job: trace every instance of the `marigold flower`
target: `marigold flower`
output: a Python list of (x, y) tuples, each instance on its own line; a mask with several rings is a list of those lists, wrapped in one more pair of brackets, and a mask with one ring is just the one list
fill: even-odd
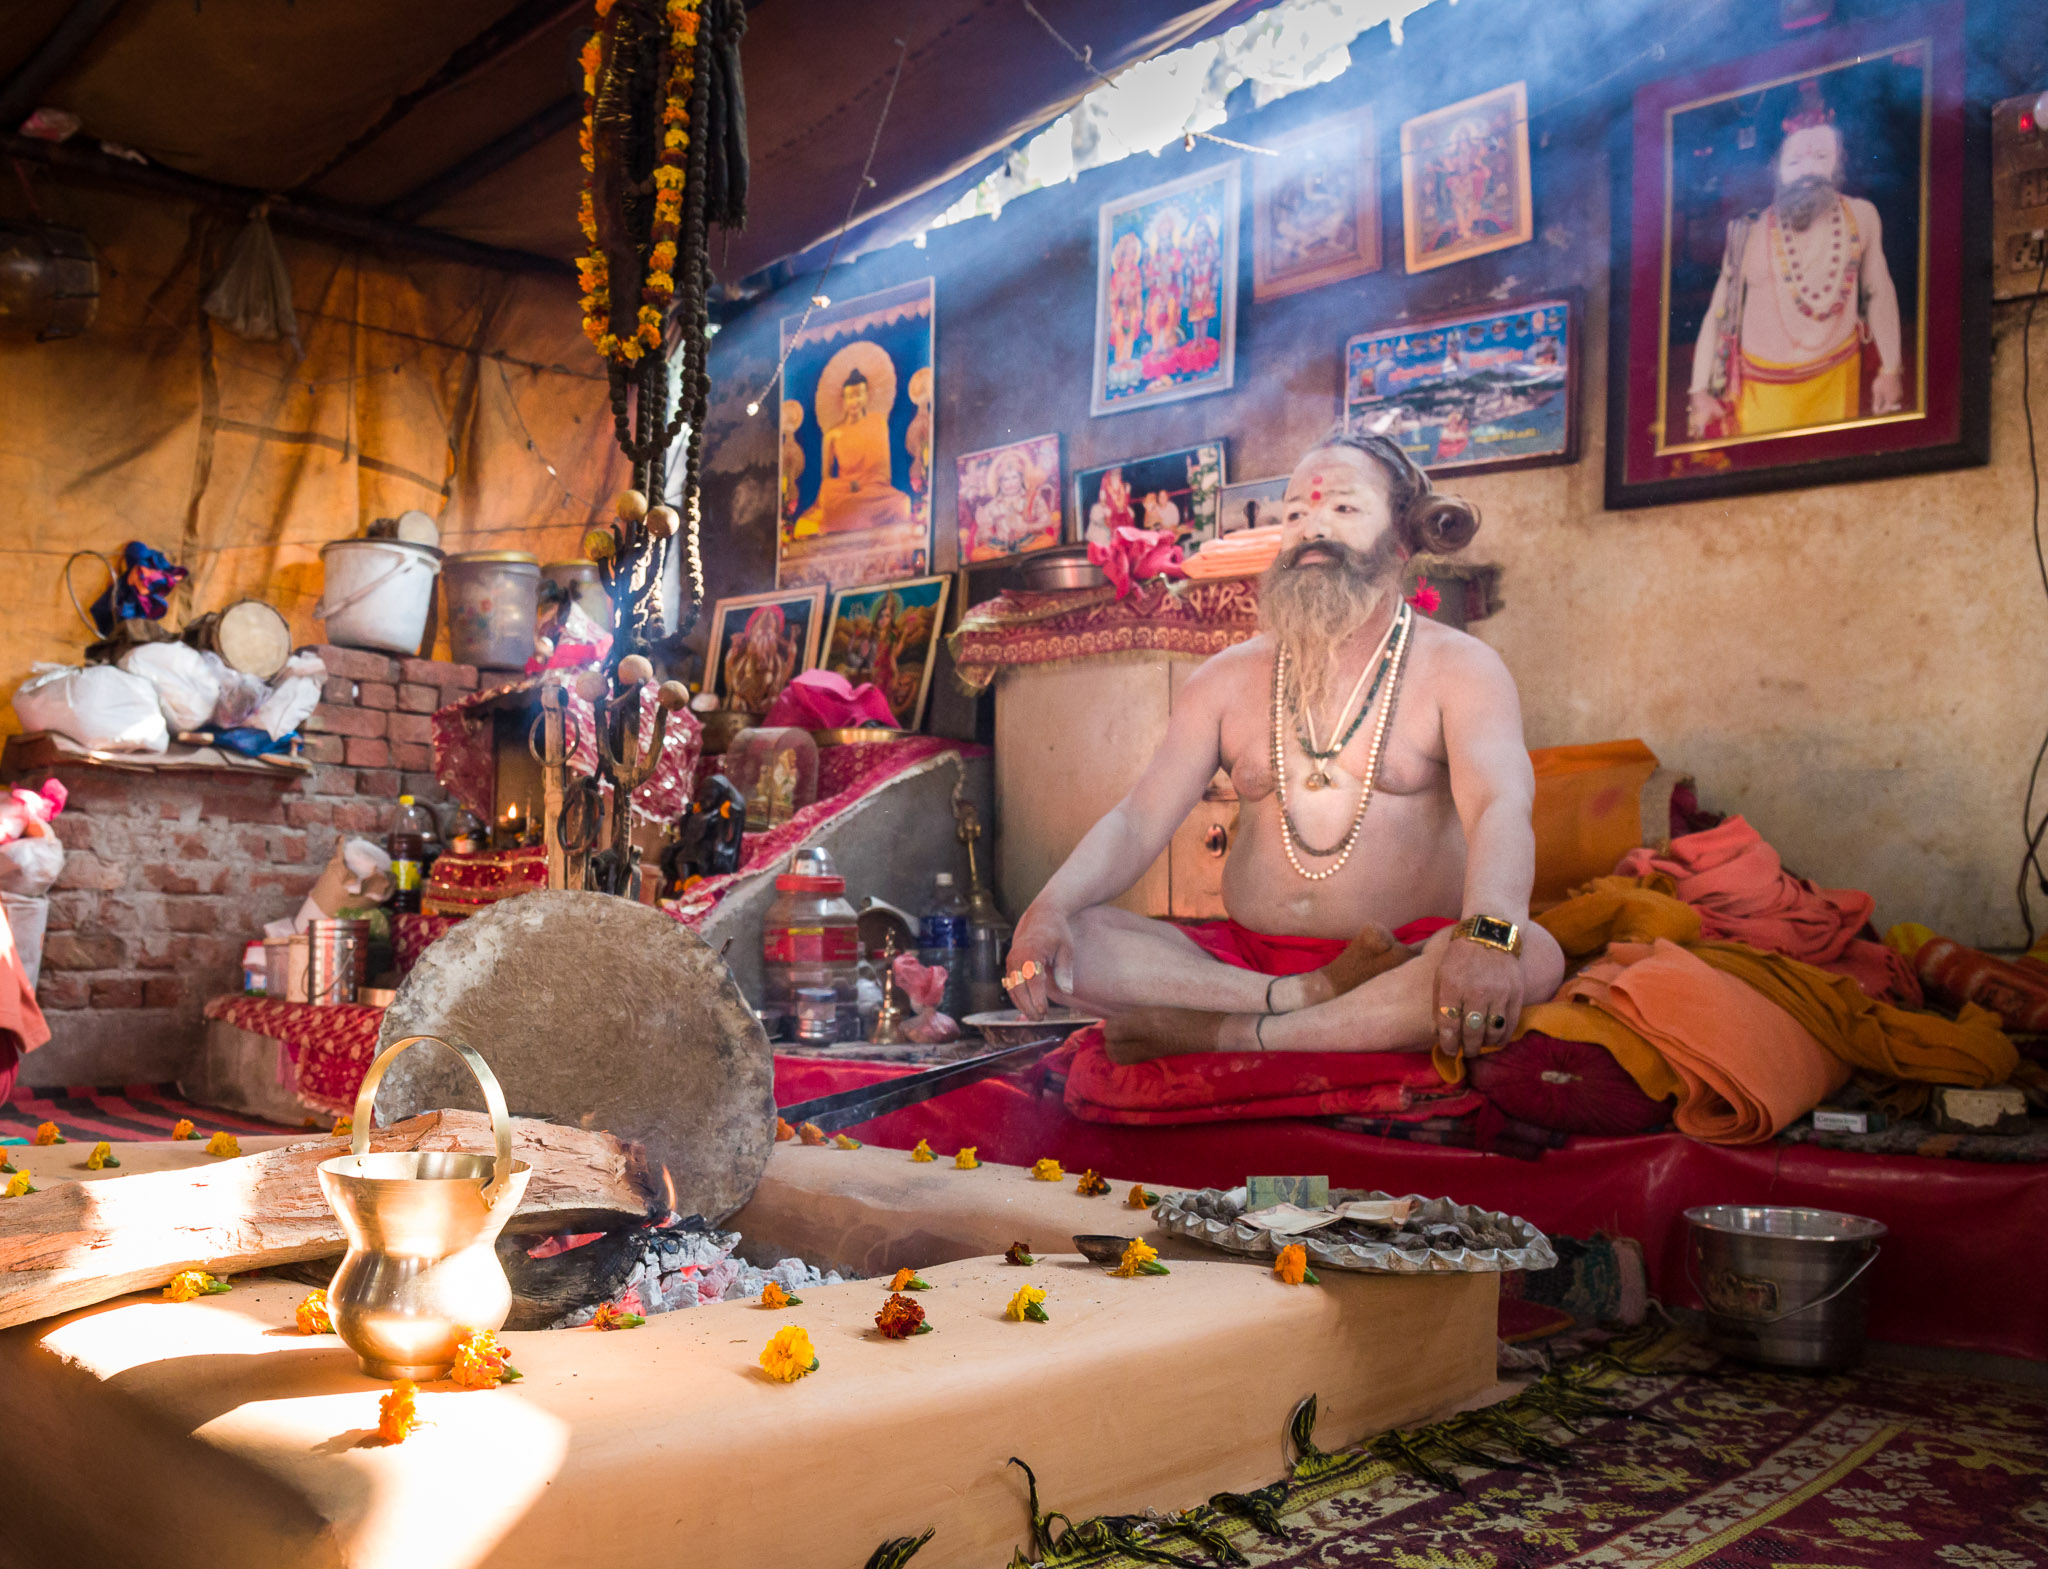
[(801, 1298), (790, 1294), (776, 1281), (770, 1280), (764, 1286), (759, 1302), (760, 1307), (777, 1308), (801, 1304)]
[(831, 1141), (834, 1147), (843, 1150), (856, 1150), (863, 1147), (861, 1142), (844, 1133), (839, 1133), (834, 1135)]
[(1035, 1162), (1031, 1174), (1034, 1180), (1057, 1182), (1063, 1180), (1064, 1174), (1060, 1162), (1052, 1158), (1041, 1158)]
[(1009, 1320), (1018, 1321), (1049, 1322), (1049, 1316), (1042, 1305), (1048, 1295), (1044, 1289), (1027, 1284), (1019, 1288), (1006, 1307), (1004, 1315)]
[(420, 1423), (416, 1408), (417, 1385), (410, 1380), (401, 1379), (393, 1383), (390, 1391), (380, 1398), (377, 1436), (386, 1445), (400, 1444)]
[(1134, 1184), (1130, 1190), (1126, 1200), (1126, 1206), (1135, 1209), (1149, 1209), (1158, 1203), (1158, 1195), (1144, 1188), (1142, 1184)]
[(579, 54), (579, 63), (587, 76), (598, 72), (602, 62), (602, 33), (592, 32)]
[(1029, 1266), (1035, 1263), (1035, 1259), (1030, 1250), (1030, 1243), (1023, 1241), (1014, 1241), (1005, 1252), (1005, 1261), (1012, 1265)]
[(33, 1144), (37, 1146), (50, 1146), (69, 1142), (61, 1135), (58, 1125), (53, 1121), (45, 1121), (38, 1126), (33, 1137)]
[(928, 1141), (921, 1138), (909, 1156), (912, 1161), (918, 1163), (933, 1163), (936, 1157), (930, 1148)]
[(671, 167), (659, 166), (653, 171), (652, 178), (657, 189), (680, 189), (684, 182), (685, 175), (683, 170)]
[(798, 1136), (804, 1145), (816, 1147), (824, 1145), (827, 1141), (825, 1134), (814, 1123), (806, 1122), (798, 1127)]
[(517, 1380), (522, 1376), (509, 1362), (509, 1352), (493, 1332), (484, 1330), (465, 1330), (457, 1342), (455, 1358), (449, 1376), (460, 1387), (475, 1389), (493, 1388), (503, 1383)]
[(770, 1377), (779, 1381), (790, 1382), (818, 1369), (819, 1361), (806, 1330), (799, 1326), (788, 1325), (777, 1331), (760, 1354), (759, 1363)]
[(978, 1169), (980, 1165), (977, 1154), (978, 1146), (964, 1146), (957, 1151), (954, 1161), (955, 1169), (966, 1170)]
[(643, 1315), (626, 1311), (618, 1304), (604, 1303), (597, 1308), (591, 1322), (593, 1329), (600, 1331), (624, 1330), (641, 1327), (646, 1321)]
[(316, 1288), (308, 1292), (295, 1311), (295, 1320), (300, 1333), (308, 1335), (320, 1335), (334, 1333), (332, 1321), (325, 1290)]
[(0, 1173), (12, 1173), (17, 1169), (13, 1163), (14, 1155), (12, 1146), (0, 1145)]
[(919, 1291), (931, 1289), (928, 1283), (922, 1280), (915, 1270), (907, 1267), (898, 1270), (892, 1279), (889, 1289), (893, 1291), (915, 1290)]
[(1100, 1176), (1094, 1169), (1090, 1168), (1077, 1182), (1076, 1192), (1083, 1196), (1098, 1196), (1106, 1194), (1110, 1191), (1111, 1186), (1107, 1179)]
[(10, 1178), (4, 1190), (4, 1196), (10, 1198), (20, 1197), (38, 1191), (31, 1182), (31, 1174), (25, 1169), (17, 1169), (15, 1175)]
[(930, 1326), (925, 1325), (925, 1309), (912, 1298), (897, 1292), (890, 1295), (875, 1320), (878, 1329), (885, 1338), (900, 1339), (929, 1331)]
[(774, 1136), (776, 1142), (786, 1142), (796, 1138), (796, 1131), (794, 1127), (778, 1115), (775, 1120), (775, 1129)]
[(1300, 1244), (1291, 1244), (1281, 1248), (1275, 1260), (1272, 1272), (1283, 1282), (1291, 1285), (1310, 1284), (1319, 1284), (1319, 1280), (1308, 1267), (1305, 1247)]
[(331, 1137), (352, 1137), (353, 1131), (352, 1117), (346, 1114), (338, 1116), (330, 1132)]
[(118, 1168), (121, 1164), (118, 1158), (112, 1156), (110, 1142), (103, 1141), (96, 1144), (85, 1162), (87, 1170), (96, 1170)]
[(221, 1280), (202, 1270), (189, 1270), (176, 1273), (164, 1288), (163, 1295), (165, 1299), (175, 1302), (189, 1301), (201, 1296), (221, 1294), (232, 1289), (228, 1281)]
[(1156, 1250), (1141, 1239), (1133, 1239), (1125, 1248), (1121, 1261), (1110, 1273), (1114, 1276), (1124, 1278), (1134, 1278), (1140, 1275), (1163, 1275), (1169, 1273), (1167, 1267), (1157, 1262)]
[(207, 1142), (204, 1152), (217, 1157), (239, 1157), (241, 1153), (237, 1139), (233, 1134), (223, 1131), (216, 1131)]
[(192, 1139), (195, 1135), (195, 1125), (188, 1119), (180, 1119), (174, 1126), (170, 1135), (171, 1139), (180, 1141)]

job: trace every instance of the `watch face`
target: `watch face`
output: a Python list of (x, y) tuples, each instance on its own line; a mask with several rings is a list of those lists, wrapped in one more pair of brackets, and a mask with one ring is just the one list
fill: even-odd
[(1513, 923), (1495, 917), (1479, 916), (1474, 919), (1473, 936), (1482, 942), (1505, 946), (1513, 941), (1515, 930)]

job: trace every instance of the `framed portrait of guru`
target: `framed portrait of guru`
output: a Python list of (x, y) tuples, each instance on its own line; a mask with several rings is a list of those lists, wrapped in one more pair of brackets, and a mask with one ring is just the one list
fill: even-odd
[(1984, 133), (1965, 109), (1963, 7), (1954, 3), (1904, 8), (1874, 19), (1816, 29), (1774, 49), (1642, 86), (1616, 153), (1606, 506), (1624, 508), (1977, 464), (1988, 458), (1989, 289), (1983, 218), (1988, 202)]

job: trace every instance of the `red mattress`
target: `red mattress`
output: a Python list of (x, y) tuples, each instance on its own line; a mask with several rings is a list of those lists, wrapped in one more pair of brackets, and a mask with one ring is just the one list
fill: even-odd
[[(1618, 1138), (1579, 1138), (1535, 1161), (1389, 1140), (1295, 1119), (1178, 1126), (1115, 1126), (1083, 1122), (1068, 1115), (1057, 1094), (1016, 1079), (979, 1083), (868, 1123), (856, 1131), (868, 1143), (911, 1149), (921, 1137), (942, 1153), (975, 1143), (982, 1158), (1021, 1166), (1050, 1155), (1072, 1170), (1094, 1167), (1113, 1177), (1180, 1186), (1234, 1186), (1251, 1174), (1325, 1174), (1336, 1185), (1440, 1195), (1521, 1215), (1545, 1230), (1583, 1237), (1597, 1230), (1636, 1239), (1645, 1247), (1656, 1295), (1674, 1304), (1702, 1305), (1686, 1279), (1686, 1207), (1704, 1203), (1756, 1203), (1833, 1208), (1880, 1220), (1892, 1233), (1871, 1272), (1869, 1332), (1873, 1339), (2048, 1361), (2048, 1265), (2036, 1244), (2048, 1235), (2048, 1165), (2003, 1165), (1844, 1153), (1807, 1146), (1717, 1147), (1668, 1133)], [(899, 1075), (902, 1067), (777, 1057), (775, 1098), (784, 1105)]]

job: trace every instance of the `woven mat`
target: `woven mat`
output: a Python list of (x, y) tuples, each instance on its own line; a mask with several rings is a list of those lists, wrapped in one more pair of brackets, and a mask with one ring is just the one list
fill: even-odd
[(0, 1103), (0, 1138), (32, 1139), (40, 1123), (56, 1121), (63, 1136), (71, 1141), (144, 1141), (168, 1139), (179, 1120), (190, 1120), (203, 1137), (215, 1130), (259, 1135), (298, 1132), (303, 1129), (206, 1106), (182, 1098), (175, 1084), (118, 1086), (16, 1087), (10, 1099)]

